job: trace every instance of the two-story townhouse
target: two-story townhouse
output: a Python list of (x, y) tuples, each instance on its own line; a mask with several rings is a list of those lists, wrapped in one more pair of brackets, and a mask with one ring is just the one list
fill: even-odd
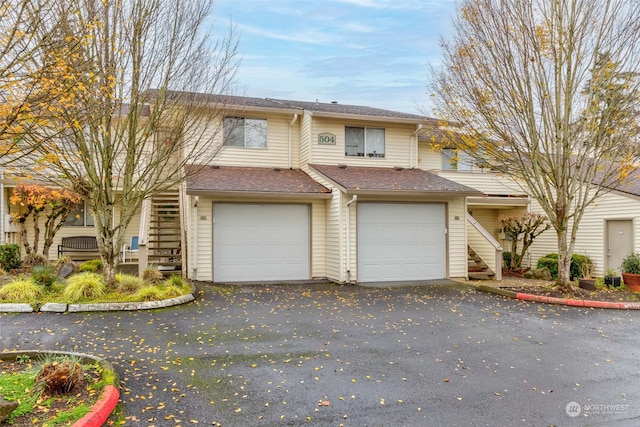
[(436, 122), (421, 116), (350, 105), (238, 97), (227, 102), (223, 148), (213, 164), (202, 168), (187, 180), (185, 191), (189, 253), (187, 273), (191, 278), (223, 282), (301, 280), (325, 278), (341, 283), (438, 279), (448, 277), (467, 277), (466, 219), (466, 197), (482, 195), (472, 188), (421, 170), (418, 166), (418, 134)]
[[(174, 194), (162, 194), (149, 201), (127, 229), (127, 241), (140, 243), (140, 252), (123, 254), (139, 258), (140, 265), (155, 264), (168, 269), (181, 269), (189, 278), (216, 282), (285, 281), (325, 278), (341, 283), (422, 280), (468, 276), (468, 244), (472, 243), (499, 278), (500, 266), (499, 251), (489, 243), (486, 235), (497, 234), (491, 222), (500, 210), (527, 206), (522, 197), (503, 197), (504, 182), (494, 189), (496, 179), (479, 181), (475, 175), (467, 174), (469, 179), (452, 178), (435, 165), (443, 165), (438, 152), (430, 150), (427, 135), (437, 127), (437, 121), (422, 116), (366, 107), (337, 104), (240, 97), (225, 97), (226, 110), (217, 144), (222, 147), (211, 164), (201, 165), (195, 161), (181, 189)], [(84, 208), (72, 215), (56, 237), (53, 248), (65, 237), (92, 234), (91, 217)], [(469, 210), (478, 221), (475, 225), (468, 217)]]

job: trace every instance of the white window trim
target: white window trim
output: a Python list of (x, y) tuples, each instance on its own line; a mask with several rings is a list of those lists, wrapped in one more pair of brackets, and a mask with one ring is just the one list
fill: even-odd
[[(345, 157), (352, 157), (373, 158), (377, 158), (382, 159), (386, 157), (386, 129), (382, 127), (377, 127), (355, 126), (345, 126)], [(363, 139), (364, 137), (364, 148), (363, 156), (353, 155), (347, 154), (346, 145), (346, 130), (347, 128), (359, 129), (363, 129), (364, 134)], [(382, 130), (384, 138), (383, 141), (384, 147), (384, 152), (380, 155), (381, 154), (373, 155), (372, 152), (370, 156), (367, 149), (367, 131), (370, 130)]]
[[(223, 119), (223, 146), (228, 147), (244, 149), (254, 149), (263, 150), (268, 149), (268, 120), (265, 118), (252, 117), (230, 116), (225, 116)], [(247, 146), (247, 130), (246, 121), (249, 120), (260, 121), (264, 122), (265, 128), (265, 135), (264, 146)], [(243, 134), (243, 145), (232, 145), (227, 143), (227, 138), (226, 131), (224, 128), (224, 124), (227, 119), (231, 119), (242, 120)]]

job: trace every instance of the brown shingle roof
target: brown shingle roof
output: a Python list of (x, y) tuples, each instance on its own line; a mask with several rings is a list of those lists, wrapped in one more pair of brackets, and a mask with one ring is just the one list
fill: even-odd
[(480, 191), (425, 171), (420, 169), (365, 167), (321, 165), (314, 164), (309, 166), (335, 183), (346, 192), (354, 194), (361, 193), (378, 193), (393, 192), (443, 194), (455, 194), (461, 196), (477, 196), (482, 194)]
[(287, 196), (300, 196), (330, 198), (331, 191), (315, 181), (300, 169), (290, 169), (247, 167), (236, 167), (188, 165), (187, 170), (187, 194), (212, 194), (216, 193), (233, 194), (257, 194)]
[[(216, 103), (227, 108), (251, 111), (253, 109), (262, 110), (266, 109), (275, 111), (282, 110), (287, 112), (304, 110), (329, 116), (340, 116), (355, 117), (365, 119), (385, 119), (398, 122), (435, 125), (439, 122), (435, 119), (424, 116), (371, 107), (336, 103), (309, 102), (269, 98), (264, 98), (224, 95), (178, 92), (170, 92), (169, 96), (199, 99), (204, 102)], [(151, 90), (147, 93), (154, 97), (158, 94), (158, 90)]]

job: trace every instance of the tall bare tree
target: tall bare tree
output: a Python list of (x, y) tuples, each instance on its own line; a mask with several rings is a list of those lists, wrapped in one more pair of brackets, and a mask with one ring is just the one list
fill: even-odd
[(605, 193), (608, 185), (624, 181), (633, 165), (638, 134), (637, 113), (640, 34), (640, 2), (633, 0), (462, 0), (454, 24), (453, 38), (443, 41), (443, 65), (432, 72), (431, 86), (437, 113), (457, 130), (448, 133), (463, 150), (512, 176), (521, 183), (547, 214), (557, 235), (559, 259), (558, 287), (571, 291), (569, 268), (579, 224), (586, 208)]
[(62, 64), (58, 73), (70, 85), (66, 97), (51, 105), (42, 115), (38, 134), (30, 140), (47, 168), (43, 172), (53, 184), (72, 187), (86, 200), (97, 230), (99, 251), (103, 260), (105, 281), (112, 284), (126, 228), (140, 208), (143, 200), (155, 192), (170, 188), (184, 180), (184, 165), (189, 162), (205, 163), (216, 154), (216, 138), (221, 126), (214, 118), (220, 111), (219, 97), (195, 94), (227, 94), (233, 84), (236, 68), (236, 43), (232, 27), (216, 40), (212, 40), (213, 33), (206, 28), (212, 5), (212, 0), (60, 0), (60, 6), (71, 10), (58, 37), (59, 44), (48, 56)]

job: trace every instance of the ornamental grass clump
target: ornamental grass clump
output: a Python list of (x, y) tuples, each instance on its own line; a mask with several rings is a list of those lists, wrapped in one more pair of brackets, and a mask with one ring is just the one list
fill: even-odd
[(153, 301), (162, 300), (164, 296), (164, 293), (162, 289), (155, 285), (152, 285), (143, 287), (130, 298), (134, 301)]
[(132, 293), (136, 292), (145, 286), (144, 281), (138, 277), (133, 275), (123, 274), (116, 274), (115, 278), (116, 284), (116, 290), (120, 293)]
[(54, 357), (44, 361), (36, 377), (36, 387), (41, 387), (45, 393), (52, 395), (59, 395), (68, 393), (72, 393), (81, 389), (85, 384), (84, 368), (80, 362), (74, 358), (64, 357)]
[(163, 273), (157, 268), (159, 267), (150, 266), (144, 270), (142, 277), (144, 281), (148, 283), (157, 284), (161, 282), (164, 278)]
[(102, 279), (102, 276), (95, 273), (85, 272), (69, 277), (67, 284), (63, 292), (63, 298), (68, 302), (73, 303), (85, 299), (104, 296), (106, 293), (106, 286)]
[(19, 278), (0, 287), (0, 300), (11, 303), (30, 303), (40, 298), (43, 293), (43, 288), (38, 284), (27, 278)]

